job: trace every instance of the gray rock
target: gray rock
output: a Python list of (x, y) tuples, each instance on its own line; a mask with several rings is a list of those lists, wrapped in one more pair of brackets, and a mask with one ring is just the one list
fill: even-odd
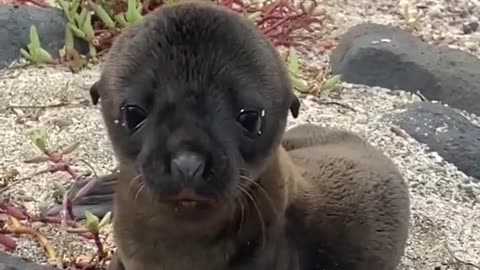
[(0, 251), (0, 270), (58, 270), (58, 268), (40, 265), (32, 262), (29, 262), (19, 257), (13, 256), (10, 255), (4, 252)]
[(478, 22), (467, 22), (462, 25), (462, 29), (464, 34), (470, 34), (477, 31), (479, 24)]
[(341, 74), (344, 81), (372, 86), (379, 86), (391, 89), (400, 89), (412, 92), (419, 90), (427, 99), (440, 101), (445, 104), (480, 115), (480, 59), (468, 53), (443, 47), (438, 47), (430, 45), (404, 30), (391, 26), (367, 23), (353, 27), (341, 37), (339, 44), (330, 57), (332, 71), (336, 74)]
[(455, 165), (459, 169), (468, 175), (475, 178), (479, 183), (480, 175), (480, 127), (474, 125), (467, 119), (453, 109), (438, 103), (422, 102), (411, 103), (409, 108), (403, 113), (397, 115), (394, 121), (398, 126), (419, 142), (427, 145), (431, 150), (436, 152), (445, 160)]
[[(44, 8), (22, 5), (17, 7), (13, 5), (0, 5), (0, 70), (6, 67), (12, 62), (20, 56), (19, 48), (25, 48), (30, 41), (29, 36), (29, 30), (31, 25), (35, 25), (37, 29), (40, 39), (43, 48), (47, 50), (54, 58), (57, 58), (59, 50), (63, 48), (64, 44), (66, 21), (62, 11), (52, 8)], [(76, 48), (80, 53), (88, 53), (88, 45), (84, 41), (77, 39), (75, 42)]]

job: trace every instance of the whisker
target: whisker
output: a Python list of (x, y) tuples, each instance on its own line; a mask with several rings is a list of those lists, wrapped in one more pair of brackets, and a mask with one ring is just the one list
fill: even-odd
[(262, 242), (262, 246), (265, 245), (266, 241), (265, 224), (263, 217), (259, 208), (254, 199), (249, 192), (242, 187), (241, 186), (237, 186), (241, 192), (245, 194), (251, 201), (256, 211), (258, 217), (261, 224)]
[[(245, 220), (245, 207), (243, 203), (243, 197), (240, 197), (234, 200), (237, 201), (240, 207), (240, 213), (241, 215), (240, 220), (239, 229), (237, 233), (240, 234), (243, 228), (243, 227)], [(238, 188), (237, 185), (236, 187)]]
[(132, 187), (135, 183), (136, 182), (141, 178), (141, 174), (140, 174), (136, 176), (130, 181), (128, 188), (128, 194), (130, 194)]
[(268, 201), (272, 210), (276, 213), (277, 213), (277, 209), (275, 206), (275, 202), (274, 204), (273, 200), (265, 189), (259, 184), (254, 180), (244, 175), (240, 174), (240, 178), (247, 181), (252, 184), (256, 186), (261, 192), (263, 195)]
[(142, 183), (138, 189), (134, 197), (134, 204), (138, 203), (137, 202), (138, 195), (142, 192), (145, 186), (143, 183)]

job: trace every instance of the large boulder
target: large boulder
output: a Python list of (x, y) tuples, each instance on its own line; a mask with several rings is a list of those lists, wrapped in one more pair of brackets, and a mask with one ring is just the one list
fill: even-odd
[(406, 31), (392, 26), (368, 23), (364, 23), (353, 27), (342, 36), (337, 47), (333, 52), (330, 59), (332, 71), (336, 74), (341, 74), (344, 81), (372, 86), (379, 86), (391, 89), (399, 89), (413, 92), (420, 91), (428, 100), (438, 100), (445, 104), (480, 115), (480, 59), (468, 53), (463, 51), (430, 45)]
[(47, 266), (40, 265), (32, 262), (29, 262), (21, 258), (16, 256), (12, 256), (4, 252), (0, 251), (0, 270), (58, 270), (58, 268)]
[(453, 109), (439, 103), (423, 102), (417, 102), (411, 104), (409, 108), (404, 112), (396, 116), (394, 123), (419, 142), (427, 145), (431, 150), (436, 152), (445, 160), (453, 164), (460, 170), (472, 177), (478, 182), (480, 178), (480, 128), (472, 123), (462, 115)]
[[(6, 67), (20, 56), (19, 48), (25, 48), (30, 41), (29, 35), (30, 25), (35, 25), (43, 48), (47, 50), (54, 58), (58, 58), (58, 51), (64, 47), (66, 19), (62, 11), (54, 8), (43, 8), (25, 5), (17, 6), (6, 4), (0, 4), (0, 70)], [(88, 44), (82, 40), (76, 39), (75, 45), (77, 50), (82, 53), (88, 52)]]

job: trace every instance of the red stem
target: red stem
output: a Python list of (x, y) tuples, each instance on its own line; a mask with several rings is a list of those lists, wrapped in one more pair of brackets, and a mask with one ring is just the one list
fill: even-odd
[(68, 164), (66, 166), (65, 164), (65, 169), (68, 174), (75, 180), (79, 179), (78, 178), (78, 175), (76, 171)]
[(14, 239), (9, 236), (4, 234), (1, 231), (0, 234), (0, 245), (4, 246), (6, 250), (12, 251), (16, 249), (17, 245)]
[(45, 8), (51, 8), (51, 6), (46, 3), (42, 1), (34, 0), (26, 0), (23, 2), (29, 2), (37, 6)]
[(99, 236), (98, 232), (94, 233), (93, 234), (94, 241), (98, 249), (98, 253), (99, 261), (105, 258), (106, 256), (103, 245)]
[[(60, 224), (62, 223), (62, 219), (59, 217), (47, 217), (43, 218), (38, 220), (38, 221), (51, 224)], [(71, 220), (67, 220), (66, 222), (68, 226), (75, 228), (77, 228), (80, 226), (75, 221)]]
[(14, 217), (17, 219), (21, 220), (25, 220), (28, 218), (28, 214), (24, 213), (26, 212), (22, 210), (17, 207), (10, 205), (2, 204), (4, 205), (0, 205), (0, 209), (4, 209), (5, 213)]
[(264, 34), (268, 34), (271, 31), (277, 27), (289, 21), (293, 20), (302, 16), (304, 14), (296, 14), (298, 15), (294, 15), (287, 17), (286, 17), (278, 21), (274, 24), (268, 28), (264, 30), (263, 29)]

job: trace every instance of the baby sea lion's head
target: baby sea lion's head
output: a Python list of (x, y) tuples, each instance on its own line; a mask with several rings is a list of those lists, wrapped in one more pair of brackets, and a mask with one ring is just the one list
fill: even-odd
[[(190, 217), (210, 212), (217, 207), (222, 207), (241, 193), (241, 189), (259, 176), (273, 150), (278, 147), (285, 128), (289, 110), (296, 118), (299, 108), (299, 102), (292, 91), (289, 76), (276, 50), (264, 36), (256, 30), (255, 25), (234, 12), (209, 4), (188, 2), (158, 9), (146, 16), (140, 24), (125, 31), (116, 40), (106, 60), (100, 79), (91, 87), (91, 95), (95, 104), (100, 99), (102, 112), (113, 147), (120, 163), (134, 169), (150, 194), (155, 194), (156, 201)], [(128, 181), (137, 180), (130, 177)]]

